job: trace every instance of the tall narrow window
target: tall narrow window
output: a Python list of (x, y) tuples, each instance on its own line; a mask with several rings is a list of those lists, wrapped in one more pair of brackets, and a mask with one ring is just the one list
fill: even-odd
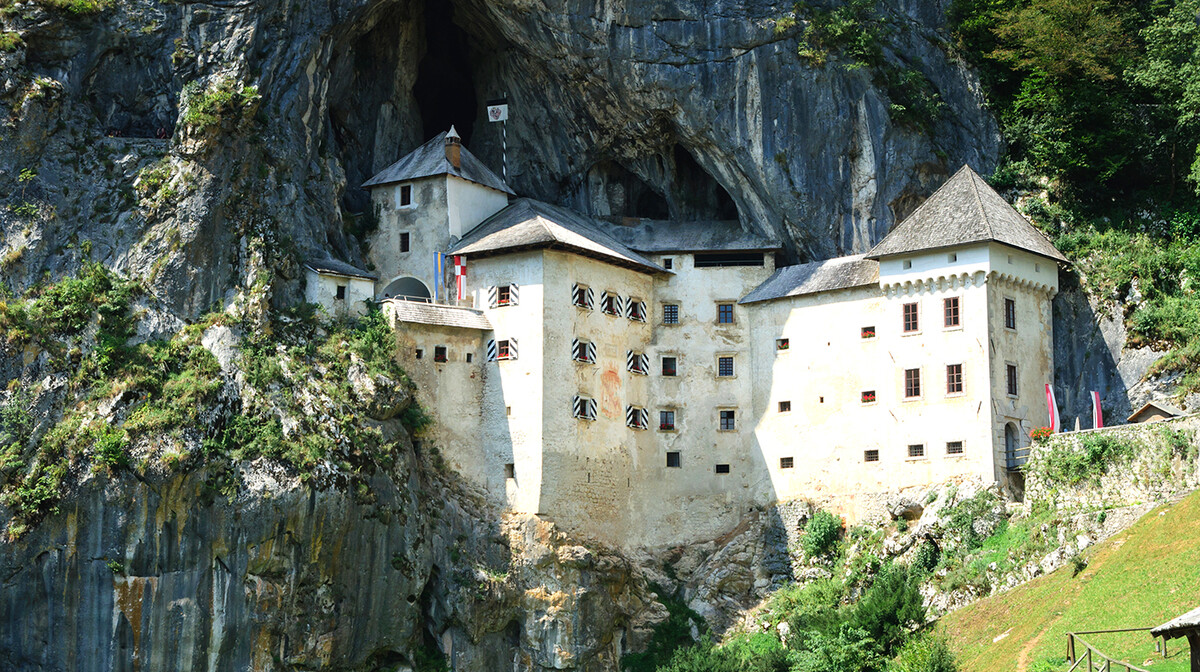
[(603, 292), (601, 296), (601, 308), (604, 313), (610, 315), (617, 316), (621, 316), (622, 299), (618, 294)]
[(1006, 328), (1016, 330), (1016, 321), (1015, 300), (1010, 298), (1004, 298), (1004, 323)]
[(575, 361), (592, 364), (596, 363), (596, 351), (594, 343), (577, 339), (572, 339), (572, 357)]
[(408, 206), (412, 204), (412, 185), (402, 185), (400, 188), (400, 207)]
[(720, 324), (732, 324), (734, 321), (734, 311), (733, 304), (729, 303), (718, 304), (718, 318), (717, 322)]
[(671, 377), (677, 376), (677, 358), (673, 356), (668, 357), (662, 357), (661, 362), (661, 366), (662, 376)]
[(596, 420), (596, 401), (590, 398), (581, 396), (575, 396), (573, 400), (573, 416), (580, 419), (592, 421)]
[(649, 424), (648, 417), (648, 413), (645, 409), (631, 405), (626, 408), (626, 423), (628, 427), (640, 430), (646, 430)]
[(399, 245), (401, 253), (405, 253), (410, 251), (410, 233), (406, 232), (402, 232), (399, 236)]
[(720, 410), (720, 430), (725, 431), (735, 431), (736, 427), (735, 414), (735, 410)]
[(904, 373), (905, 381), (905, 397), (910, 398), (921, 397), (920, 369), (915, 368), (913, 369), (906, 369)]
[(919, 330), (919, 326), (918, 303), (907, 303), (903, 305), (903, 329), (905, 333), (915, 332)]
[(671, 410), (660, 411), (660, 418), (659, 429), (662, 431), (673, 431), (676, 427), (676, 422), (675, 411)]
[(335, 293), (335, 300), (345, 300), (346, 296), (346, 285), (337, 285)]
[(627, 371), (641, 375), (648, 375), (648, 368), (649, 360), (646, 354), (633, 351), (627, 351)]
[(511, 287), (512, 286), (506, 285), (498, 287), (497, 306), (507, 306), (512, 302)]
[(1018, 389), (1017, 366), (1013, 364), (1008, 364), (1006, 367), (1006, 382), (1007, 394), (1014, 397), (1018, 395)]
[(963, 383), (962, 364), (952, 364), (947, 366), (947, 394), (958, 394), (963, 392)]
[(948, 328), (961, 326), (960, 317), (960, 310), (959, 297), (949, 297), (944, 300), (944, 326)]
[(718, 377), (730, 377), (734, 376), (734, 358), (731, 356), (718, 357)]
[(676, 304), (663, 304), (663, 324), (679, 324), (679, 306)]

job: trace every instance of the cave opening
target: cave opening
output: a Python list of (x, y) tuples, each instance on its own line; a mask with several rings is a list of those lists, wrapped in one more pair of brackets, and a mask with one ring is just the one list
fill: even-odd
[(725, 188), (700, 165), (689, 151), (682, 145), (676, 144), (673, 149), (674, 177), (671, 188), (677, 218), (687, 220), (735, 220), (739, 218), (736, 203)]
[(593, 165), (588, 172), (588, 206), (591, 216), (622, 218), (626, 217), (656, 219), (668, 219), (670, 214), (670, 207), (666, 197), (637, 175), (614, 161), (606, 160)]
[(470, 59), (470, 44), (466, 34), (454, 21), (454, 4), (443, 0), (426, 0), (424, 5), (426, 52), (418, 67), (418, 73), (412, 91), (420, 113), (424, 134), (426, 138), (455, 126), (465, 145), (469, 146), (478, 111), (478, 107)]

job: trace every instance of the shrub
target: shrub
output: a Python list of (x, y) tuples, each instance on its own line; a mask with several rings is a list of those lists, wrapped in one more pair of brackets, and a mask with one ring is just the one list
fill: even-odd
[(888, 672), (958, 672), (958, 667), (945, 639), (932, 635), (923, 635), (914, 638), (904, 645), (900, 652), (887, 668)]
[(841, 519), (826, 510), (818, 510), (808, 522), (805, 528), (805, 535), (802, 541), (803, 549), (807, 557), (814, 558), (827, 554), (835, 545), (842, 532), (843, 526)]
[(1051, 449), (1038, 453), (1031, 457), (1029, 464), (1029, 470), (1035, 472), (1048, 482), (1075, 486), (1085, 481), (1093, 481), (1108, 473), (1110, 467), (1115, 464), (1126, 461), (1132, 457), (1136, 448), (1132, 441), (1108, 434), (1089, 434), (1082, 439), (1078, 449), (1062, 445), (1056, 445)]
[(127, 466), (129, 462), (129, 458), (126, 452), (127, 439), (124, 431), (110, 427), (106, 427), (98, 433), (95, 444), (95, 454), (97, 462), (112, 468)]
[(186, 103), (186, 111), (183, 116), (184, 123), (200, 132), (204, 132), (219, 125), (226, 120), (242, 121), (251, 118), (261, 97), (256, 86), (240, 86), (233, 78), (225, 78), (205, 89), (197, 82), (189, 83), (184, 90), (184, 99)]
[(24, 44), (23, 40), (19, 34), (15, 32), (5, 31), (0, 31), (0, 52), (10, 52), (15, 51), (20, 48)]
[(940, 550), (936, 544), (930, 540), (926, 539), (917, 550), (914, 556), (912, 564), (913, 569), (920, 572), (932, 572), (937, 566), (940, 560)]

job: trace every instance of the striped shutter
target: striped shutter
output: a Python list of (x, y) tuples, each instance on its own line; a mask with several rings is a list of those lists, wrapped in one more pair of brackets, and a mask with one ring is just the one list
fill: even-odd
[(597, 360), (596, 347), (593, 342), (585, 342), (586, 353), (586, 357), (590, 363), (595, 363)]
[(492, 362), (497, 361), (498, 356), (497, 345), (495, 340), (489, 340), (487, 343), (486, 353), (487, 361)]
[(648, 429), (648, 411), (643, 408), (639, 408), (631, 405), (626, 407), (626, 425), (631, 428), (643, 430)]
[(586, 290), (586, 300), (588, 310), (594, 309), (595, 298), (593, 289), (589, 287)]
[(510, 296), (509, 305), (515, 306), (519, 304), (519, 287), (517, 283), (513, 283), (509, 285), (510, 292)]
[(573, 399), (573, 416), (580, 419), (591, 420), (595, 420), (595, 400), (576, 395)]
[(640, 370), (643, 375), (647, 375), (649, 371), (649, 359), (647, 354), (643, 353), (638, 355), (640, 367)]
[(647, 375), (649, 370), (649, 362), (648, 355), (630, 350), (627, 353), (627, 370), (642, 375)]
[(635, 301), (630, 298), (627, 302), (626, 317), (631, 320), (645, 322), (645, 303), (640, 301)]
[(572, 344), (572, 358), (579, 362), (596, 363), (596, 348), (594, 343), (585, 341), (580, 341), (577, 339), (573, 339)]
[(489, 286), (487, 291), (488, 297), (488, 304), (490, 308), (496, 308), (498, 303), (498, 288), (495, 286)]
[(518, 359), (517, 339), (513, 338), (509, 338), (509, 359), (514, 360)]

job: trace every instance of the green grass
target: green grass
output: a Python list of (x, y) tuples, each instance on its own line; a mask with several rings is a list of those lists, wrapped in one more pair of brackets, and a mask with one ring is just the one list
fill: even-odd
[[(1157, 508), (1127, 530), (1082, 554), (1088, 565), (1074, 577), (1071, 565), (1005, 593), (981, 600), (944, 617), (937, 628), (949, 638), (963, 671), (1024, 670), (1067, 670), (1062, 662), (1066, 644), (1065, 632), (1138, 627), (1153, 627), (1194, 608), (1200, 586), (1200, 493), (1195, 493), (1177, 504)], [(1170, 658), (1163, 660), (1155, 651), (1150, 636), (1144, 633), (1094, 635), (1088, 640), (1110, 656), (1140, 665), (1150, 661), (1154, 670), (1182, 672), (1188, 669), (1187, 649), (1180, 639), (1169, 644)]]
[(16, 32), (4, 31), (0, 31), (0, 52), (10, 52), (15, 51), (23, 45), (24, 43), (20, 35)]

